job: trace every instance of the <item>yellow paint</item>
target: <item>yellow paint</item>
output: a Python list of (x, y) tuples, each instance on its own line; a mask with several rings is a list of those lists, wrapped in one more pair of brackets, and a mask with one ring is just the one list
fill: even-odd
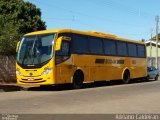
[(18, 41), (17, 44), (16, 48), (16, 52), (18, 52), (19, 47), (20, 43), (20, 41)]

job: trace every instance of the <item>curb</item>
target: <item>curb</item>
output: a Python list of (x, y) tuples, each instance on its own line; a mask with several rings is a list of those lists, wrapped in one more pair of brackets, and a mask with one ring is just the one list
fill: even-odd
[(0, 92), (8, 92), (19, 91), (23, 90), (23, 88), (15, 84), (0, 84)]

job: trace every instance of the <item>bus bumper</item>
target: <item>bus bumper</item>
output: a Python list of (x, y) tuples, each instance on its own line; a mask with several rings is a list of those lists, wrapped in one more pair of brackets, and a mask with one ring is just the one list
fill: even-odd
[(51, 85), (55, 84), (55, 80), (53, 79), (54, 78), (49, 75), (45, 75), (36, 77), (28, 77), (17, 75), (17, 84), (21, 86), (34, 86), (47, 85)]

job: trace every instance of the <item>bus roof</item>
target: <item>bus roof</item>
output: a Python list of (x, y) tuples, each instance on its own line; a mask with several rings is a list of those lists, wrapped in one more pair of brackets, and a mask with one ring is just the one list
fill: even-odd
[(94, 31), (81, 31), (69, 29), (54, 29), (52, 30), (45, 30), (33, 32), (26, 34), (24, 35), (27, 36), (35, 35), (42, 34), (57, 33), (62, 33), (66, 32), (79, 34), (93, 36), (97, 37), (108, 38), (118, 40), (131, 42), (135, 43), (144, 44), (146, 43), (135, 40), (132, 40), (124, 38), (121, 38), (115, 35), (111, 34), (105, 33)]

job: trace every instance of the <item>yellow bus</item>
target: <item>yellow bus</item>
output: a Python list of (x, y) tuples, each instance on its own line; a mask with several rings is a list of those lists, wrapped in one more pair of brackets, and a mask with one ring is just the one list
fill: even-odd
[(59, 84), (72, 83), (74, 88), (81, 88), (84, 83), (106, 80), (106, 81), (115, 80), (121, 80), (125, 83), (129, 83), (130, 79), (141, 78), (145, 78), (147, 75), (147, 69), (146, 50), (145, 43), (121, 38), (111, 34), (107, 34), (99, 32), (90, 31), (86, 32), (68, 29), (58, 29), (54, 30), (47, 30), (34, 32), (24, 35), (23, 39), (17, 44), (17, 52), (16, 72), (17, 80), (18, 84), (23, 86), (26, 85), (38, 86), (45, 85), (55, 85)]

